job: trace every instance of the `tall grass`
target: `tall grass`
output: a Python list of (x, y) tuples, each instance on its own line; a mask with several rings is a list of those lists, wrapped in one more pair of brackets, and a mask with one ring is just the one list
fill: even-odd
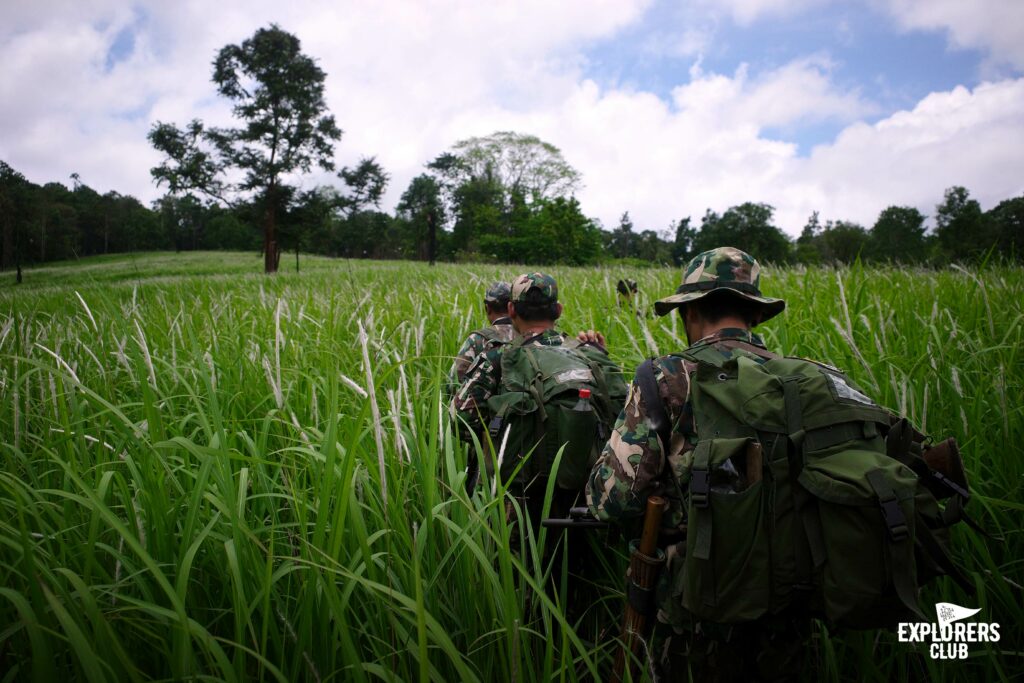
[[(514, 268), (306, 260), (302, 274), (256, 275), (257, 258), (238, 255), (147, 255), (29, 272), (26, 286), (0, 288), (0, 676), (5, 680), (196, 678), (282, 680), (593, 680), (609, 670), (621, 593), (622, 550), (606, 547), (605, 565), (593, 571), (602, 598), (587, 606), (571, 605), (572, 590), (536, 553), (510, 554), (503, 491), (463, 494), (466, 448), (456, 439), (443, 397), (450, 356), (479, 317), (479, 295), (490, 280), (515, 275)], [(977, 647), (967, 663), (932, 662), (926, 649), (898, 643), (889, 633), (816, 634), (814, 646), (826, 679), (1008, 678), (1022, 667), (1022, 536), (1024, 419), (1024, 271), (1017, 269), (923, 271), (817, 268), (768, 271), (766, 291), (787, 298), (791, 308), (761, 331), (773, 349), (840, 365), (882, 402), (898, 409), (936, 436), (955, 435), (962, 445), (976, 494), (969, 509), (1002, 543), (958, 529), (955, 549), (979, 588), (973, 599), (945, 580), (928, 589), (929, 597), (984, 608), (980, 616), (1003, 625), (1001, 642)], [(614, 282), (629, 274), (649, 300), (675, 289), (677, 272), (555, 268), (566, 310), (563, 329), (599, 328), (607, 332), (613, 356), (631, 372), (643, 357), (684, 347), (683, 327), (673, 320), (638, 317), (615, 306)], [(527, 544), (545, 544), (544, 530), (518, 529)]]

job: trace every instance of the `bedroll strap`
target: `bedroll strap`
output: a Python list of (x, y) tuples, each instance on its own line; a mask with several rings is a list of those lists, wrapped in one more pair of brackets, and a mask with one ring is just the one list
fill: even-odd
[(706, 560), (710, 558), (712, 531), (712, 513), (710, 509), (709, 486), (709, 471), (711, 447), (711, 441), (706, 440), (699, 443), (694, 451), (694, 462), (692, 470), (690, 486), (690, 500), (697, 511), (696, 520), (690, 520), (696, 525), (693, 558)]
[(909, 543), (910, 535), (907, 521), (894, 490), (881, 469), (876, 469), (866, 473), (866, 479), (877, 496), (883, 519), (888, 531), (889, 555), (891, 566), (892, 584), (898, 598), (910, 611), (923, 620), (927, 621), (918, 605), (917, 597), (916, 574), (912, 565), (913, 553)]

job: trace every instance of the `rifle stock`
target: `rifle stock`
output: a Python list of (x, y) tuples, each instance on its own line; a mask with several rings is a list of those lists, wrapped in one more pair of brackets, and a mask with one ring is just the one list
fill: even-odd
[(647, 502), (642, 534), (635, 551), (631, 555), (629, 571), (627, 577), (626, 601), (621, 639), (621, 647), (617, 654), (612, 679), (617, 683), (622, 681), (626, 668), (647, 636), (648, 623), (658, 577), (665, 560), (664, 555), (659, 553), (657, 545), (662, 514), (667, 504), (663, 497), (651, 496)]

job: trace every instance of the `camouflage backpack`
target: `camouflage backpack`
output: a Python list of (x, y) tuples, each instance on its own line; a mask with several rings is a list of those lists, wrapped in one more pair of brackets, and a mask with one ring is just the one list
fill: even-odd
[[(889, 627), (900, 621), (925, 620), (917, 603), (918, 587), (938, 575), (948, 574), (970, 593), (974, 589), (948, 556), (948, 527), (963, 518), (963, 505), (968, 497), (966, 478), (953, 439), (927, 450), (922, 435), (868, 398), (839, 370), (806, 360), (762, 355), (739, 349), (729, 360), (713, 348), (703, 347), (681, 354), (698, 367), (691, 377), (691, 395), (698, 442), (684, 474), (678, 481), (687, 509), (686, 552), (682, 570), (672, 578), (672, 596), (695, 618), (721, 623), (745, 622), (789, 609), (847, 628)], [(638, 383), (649, 404), (653, 377), (649, 368), (638, 371)], [(651, 415), (657, 430), (666, 435), (664, 410), (658, 399)], [(928, 466), (944, 459), (947, 477)]]
[[(503, 482), (526, 486), (535, 481), (547, 482), (557, 453), (564, 446), (559, 468), (555, 474), (557, 487), (567, 490), (582, 489), (624, 403), (627, 389), (620, 369), (611, 362), (604, 353), (573, 342), (561, 345), (523, 345), (523, 339), (517, 339), (504, 348), (501, 358), (501, 385), (487, 403), (493, 418), (488, 428), (496, 451), (505, 443), (498, 472)], [(581, 390), (590, 390), (590, 411), (575, 410), (581, 399)]]

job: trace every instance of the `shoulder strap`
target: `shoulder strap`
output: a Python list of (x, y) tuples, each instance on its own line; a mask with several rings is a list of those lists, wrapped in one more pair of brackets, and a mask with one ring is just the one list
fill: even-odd
[(647, 359), (638, 367), (635, 378), (636, 384), (644, 400), (645, 409), (655, 431), (661, 440), (662, 447), (666, 456), (670, 445), (671, 431), (671, 425), (659, 392), (653, 368), (653, 359)]

